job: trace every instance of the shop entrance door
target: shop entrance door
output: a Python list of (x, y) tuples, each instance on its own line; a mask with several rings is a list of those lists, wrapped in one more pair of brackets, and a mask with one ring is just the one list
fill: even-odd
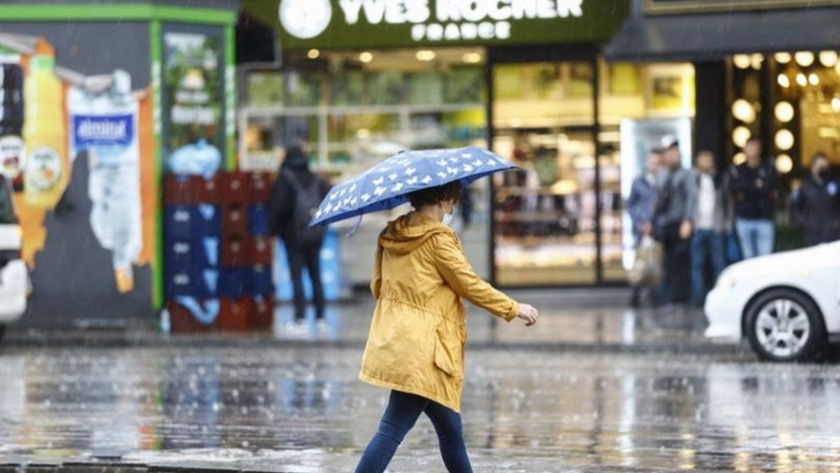
[(598, 202), (599, 187), (596, 146), (595, 90), (597, 78), (594, 58), (545, 62), (494, 63), (490, 68), (492, 91), (491, 113), (492, 121), (491, 145), (495, 152), (517, 163), (521, 169), (494, 177), (492, 258), (495, 282), (504, 286), (592, 285), (600, 282)]

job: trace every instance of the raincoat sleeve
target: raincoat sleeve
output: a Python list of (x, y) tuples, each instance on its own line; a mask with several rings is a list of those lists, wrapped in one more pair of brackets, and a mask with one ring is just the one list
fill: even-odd
[(447, 284), (460, 296), (502, 318), (509, 322), (519, 314), (519, 307), (518, 303), (480, 278), (474, 271), (464, 255), (459, 242), (454, 234), (442, 233), (434, 237), (434, 252), (436, 268)]

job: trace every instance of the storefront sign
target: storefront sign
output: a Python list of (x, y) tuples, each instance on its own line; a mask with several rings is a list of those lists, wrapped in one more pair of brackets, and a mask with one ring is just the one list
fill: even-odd
[(694, 12), (698, 13), (720, 11), (747, 10), (761, 10), (781, 8), (811, 8), (821, 6), (837, 6), (837, 0), (645, 0), (645, 12), (650, 13), (685, 13)]
[(350, 48), (484, 44), (528, 44), (599, 41), (607, 39), (619, 25), (627, 13), (627, 0), (268, 0), (246, 0), (245, 4), (251, 13), (266, 23), (279, 26), (281, 47), (286, 48)]

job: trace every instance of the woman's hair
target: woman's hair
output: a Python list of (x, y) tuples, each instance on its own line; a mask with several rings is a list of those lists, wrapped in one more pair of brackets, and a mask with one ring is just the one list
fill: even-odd
[(459, 181), (454, 181), (440, 186), (424, 189), (408, 194), (408, 199), (410, 203), (415, 209), (419, 209), (425, 206), (434, 205), (446, 200), (453, 200), (457, 203), (461, 199), (462, 186)]

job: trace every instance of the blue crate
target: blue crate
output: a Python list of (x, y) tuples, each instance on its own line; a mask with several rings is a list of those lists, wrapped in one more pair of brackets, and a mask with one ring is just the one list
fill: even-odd
[(250, 204), (249, 206), (248, 229), (250, 234), (254, 236), (270, 236), (269, 219), (269, 215), (267, 206), (258, 202), (257, 204)]
[(189, 239), (195, 237), (199, 216), (196, 206), (176, 205), (164, 207), (164, 236), (168, 239)]
[(273, 274), (271, 266), (255, 266), (251, 268), (251, 281), (250, 285), (251, 295), (256, 296), (269, 296), (274, 294)]
[(250, 268), (235, 268), (233, 269), (222, 269), (219, 273), (218, 292), (220, 296), (235, 299), (239, 299), (250, 295), (250, 283), (251, 281)]
[(164, 240), (164, 248), (165, 266), (176, 268), (192, 267), (203, 268), (205, 267), (212, 268), (218, 267), (220, 261), (219, 244), (219, 237), (214, 236), (198, 239), (168, 239)]
[(196, 230), (202, 237), (213, 236), (220, 236), (222, 227), (221, 223), (222, 219), (222, 214), (221, 207), (217, 205), (205, 204), (201, 204), (196, 207), (196, 211), (198, 215)]
[(182, 296), (200, 297), (201, 290), (200, 271), (194, 268), (187, 268), (168, 268), (165, 272), (165, 292), (167, 298)]

